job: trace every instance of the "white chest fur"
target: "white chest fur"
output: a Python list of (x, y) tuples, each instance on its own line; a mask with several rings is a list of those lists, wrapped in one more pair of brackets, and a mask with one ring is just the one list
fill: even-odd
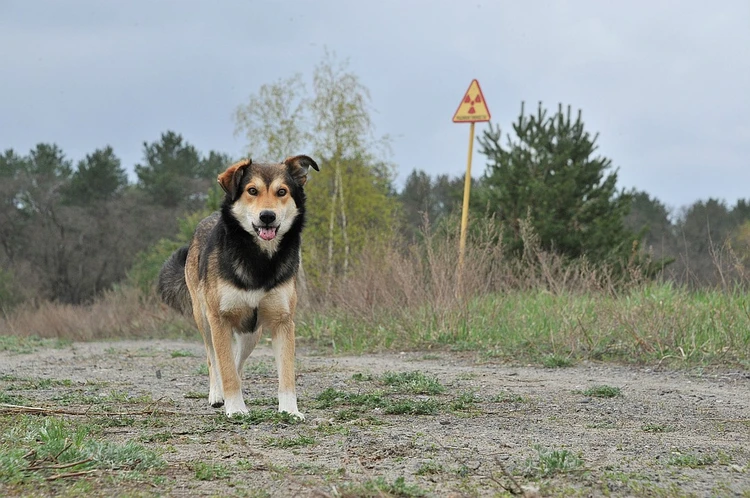
[(261, 300), (267, 293), (265, 290), (243, 290), (229, 284), (220, 284), (218, 289), (220, 298), (220, 310), (223, 312), (239, 309), (257, 308)]

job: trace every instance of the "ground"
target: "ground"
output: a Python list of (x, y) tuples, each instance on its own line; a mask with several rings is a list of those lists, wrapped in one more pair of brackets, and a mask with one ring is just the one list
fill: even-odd
[[(12, 446), (12, 426), (38, 423), (41, 418), (61, 418), (73, 426), (84, 424), (90, 437), (123, 444), (130, 441), (156, 453), (164, 463), (139, 472), (91, 467), (77, 475), (65, 476), (63, 468), (48, 464), (40, 478), (30, 466), (20, 480), (0, 482), (1, 495), (76, 495), (259, 496), (497, 496), (523, 493), (530, 496), (750, 496), (750, 372), (716, 368), (669, 370), (656, 365), (634, 366), (588, 363), (550, 368), (499, 363), (478, 353), (422, 352), (332, 356), (302, 344), (298, 349), (298, 389), (300, 410), (307, 415), (302, 424), (275, 414), (276, 374), (270, 347), (263, 343), (249, 358), (243, 381), (244, 395), (252, 413), (232, 421), (206, 403), (208, 380), (202, 343), (195, 341), (143, 340), (81, 343), (0, 352), (0, 379), (6, 403), (1, 410), (5, 448)], [(11, 403), (41, 410), (11, 408)]]

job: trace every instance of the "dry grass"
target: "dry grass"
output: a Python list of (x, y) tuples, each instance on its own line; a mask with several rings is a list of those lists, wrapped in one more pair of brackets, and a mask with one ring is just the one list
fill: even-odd
[[(422, 241), (408, 246), (395, 239), (388, 243), (373, 243), (365, 249), (347, 275), (338, 278), (328, 294), (324, 284), (308, 281), (309, 306), (298, 312), (298, 335), (337, 352), (407, 349), (452, 348), (476, 350), (494, 356), (542, 361), (550, 355), (572, 361), (584, 358), (636, 361), (662, 361), (670, 358), (694, 364), (721, 361), (749, 362), (750, 342), (750, 302), (746, 290), (750, 281), (723, 273), (720, 287), (696, 290), (663, 281), (646, 281), (635, 267), (619, 271), (591, 265), (586, 260), (568, 261), (556, 254), (542, 251), (534, 234), (525, 229), (525, 252), (520, 259), (508, 255), (500, 241), (498, 229), (490, 222), (474, 232), (468, 242), (463, 275), (458, 275), (458, 236), (454, 233), (434, 234), (425, 229)], [(106, 293), (91, 305), (77, 306), (47, 303), (23, 306), (0, 320), (0, 334), (81, 340), (197, 335), (192, 321), (171, 311), (152, 296), (126, 287)], [(725, 259), (716, 268), (727, 268)]]
[(193, 335), (194, 327), (188, 320), (171, 311), (151, 295), (145, 296), (137, 288), (125, 287), (106, 292), (92, 304), (79, 306), (47, 302), (36, 304), (26, 304), (0, 318), (0, 333), (21, 336), (34, 336), (46, 338), (61, 338), (84, 341), (108, 338), (162, 337), (166, 336)]

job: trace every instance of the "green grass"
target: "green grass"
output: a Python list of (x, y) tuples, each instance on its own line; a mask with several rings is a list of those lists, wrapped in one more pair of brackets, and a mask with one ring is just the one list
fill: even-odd
[(222, 413), (217, 415), (221, 421), (227, 421), (230, 423), (251, 426), (267, 423), (287, 425), (294, 425), (301, 422), (298, 418), (286, 412), (279, 412), (274, 409), (251, 409), (247, 414), (235, 414), (228, 420)]
[(572, 362), (569, 358), (552, 354), (548, 354), (542, 358), (542, 363), (544, 367), (549, 368), (562, 368), (571, 366)]
[(389, 386), (397, 392), (415, 394), (424, 394), (431, 395), (443, 393), (445, 389), (435, 377), (426, 375), (418, 371), (410, 372), (386, 372), (382, 375), (381, 380), (385, 385)]
[(132, 441), (116, 443), (99, 439), (99, 428), (88, 423), (71, 422), (55, 417), (39, 417), (19, 416), (3, 420), (2, 430), (7, 436), (3, 438), (0, 454), (0, 482), (13, 485), (26, 484), (53, 478), (57, 473), (93, 470), (102, 470), (128, 472), (140, 472), (164, 467), (165, 463), (156, 453)]
[(195, 356), (191, 351), (185, 350), (176, 350), (171, 352), (170, 356), (173, 358), (190, 357), (195, 357)]
[(195, 479), (202, 481), (210, 481), (227, 478), (232, 473), (226, 464), (207, 462), (196, 462), (193, 466)]
[(382, 477), (378, 477), (361, 483), (348, 483), (342, 486), (342, 496), (350, 497), (371, 498), (393, 497), (406, 498), (417, 498), (426, 496), (429, 494), (417, 485), (406, 483), (404, 477), (399, 477), (391, 482)]
[(264, 446), (268, 447), (285, 449), (313, 445), (317, 442), (314, 437), (302, 435), (295, 437), (270, 437), (265, 440)]
[(558, 450), (552, 450), (536, 445), (534, 448), (537, 454), (526, 461), (524, 474), (528, 477), (548, 477), (555, 474), (567, 472), (579, 469), (583, 464), (582, 459), (578, 456), (566, 449)]
[(72, 340), (62, 339), (55, 339), (41, 338), (33, 336), (0, 335), (0, 351), (5, 351), (16, 354), (26, 354), (34, 352), (41, 348), (53, 348), (60, 349), (68, 346), (72, 344)]
[(474, 392), (470, 391), (466, 391), (459, 394), (460, 395), (450, 402), (450, 409), (458, 411), (469, 411), (475, 409), (475, 404), (479, 402), (479, 400)]
[(621, 389), (617, 387), (614, 387), (606, 385), (597, 385), (582, 391), (582, 395), (583, 394), (590, 397), (603, 398), (611, 398), (616, 397), (621, 395)]
[(446, 309), (428, 303), (419, 308), (397, 309), (390, 308), (358, 313), (335, 308), (316, 313), (309, 311), (299, 323), (299, 334), (322, 347), (330, 347), (336, 352), (361, 352), (379, 350), (407, 350), (436, 348), (477, 351), (484, 356), (515, 361), (547, 362), (550, 366), (559, 367), (586, 359), (645, 363), (652, 362), (690, 366), (733, 362), (747, 365), (750, 357), (750, 295), (740, 289), (733, 291), (706, 290), (693, 292), (670, 284), (649, 284), (614, 294), (595, 291), (552, 293), (545, 290), (513, 291), (478, 296), (463, 304), (458, 303)]
[(403, 398), (399, 399), (388, 397), (380, 391), (369, 393), (349, 393), (332, 388), (328, 388), (315, 398), (315, 407), (322, 409), (344, 406), (350, 407), (341, 416), (351, 420), (355, 419), (355, 413), (367, 410), (382, 409), (383, 413), (389, 415), (432, 415), (438, 413), (441, 405), (436, 401), (431, 399), (423, 400), (415, 400)]
[(667, 461), (667, 465), (692, 468), (696, 468), (710, 465), (716, 462), (716, 457), (709, 455), (697, 455), (693, 453), (684, 454), (676, 452), (674, 452)]

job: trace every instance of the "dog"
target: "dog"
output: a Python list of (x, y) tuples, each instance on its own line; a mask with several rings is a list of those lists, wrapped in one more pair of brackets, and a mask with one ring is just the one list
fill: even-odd
[(227, 417), (248, 412), (241, 392), (241, 377), (243, 364), (258, 342), (262, 328), (270, 332), (278, 376), (278, 410), (305, 419), (298, 409), (295, 380), (295, 339), (296, 277), (300, 264), (301, 235), (305, 222), (305, 186), (310, 166), (319, 172), (318, 164), (308, 156), (297, 155), (277, 164), (258, 164), (246, 159), (235, 163), (217, 177), (225, 195), (220, 210), (202, 220), (197, 226), (190, 244), (175, 251), (164, 264), (159, 274), (158, 289), (164, 302), (187, 316), (191, 313), (202, 335), (206, 349), (210, 383), (208, 402), (213, 408), (224, 406)]

